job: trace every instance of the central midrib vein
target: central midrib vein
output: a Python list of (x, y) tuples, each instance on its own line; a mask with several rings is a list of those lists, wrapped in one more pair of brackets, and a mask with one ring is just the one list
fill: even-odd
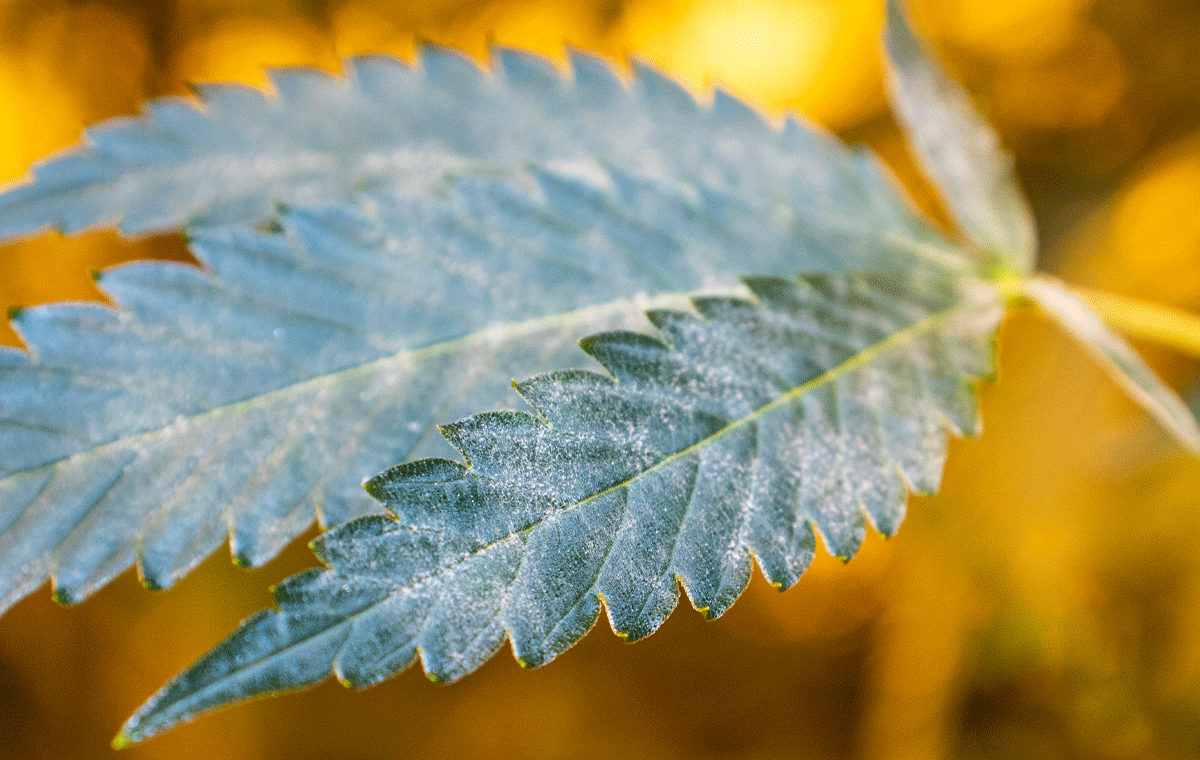
[[(964, 304), (957, 304), (953, 307), (930, 314), (859, 352), (852, 357), (812, 379), (793, 388), (751, 413), (725, 426), (718, 431), (675, 453), (668, 456), (646, 469), (627, 479), (545, 515), (526, 527), (500, 536), (436, 569), (418, 575), (406, 586), (393, 588), (392, 595), (403, 589), (417, 587), (481, 555), (519, 535), (524, 539), (532, 532), (552, 518), (568, 513), (608, 494), (631, 485), (638, 480), (714, 442), (732, 431), (755, 421), (808, 392), (831, 382), (870, 363), (887, 352), (908, 344), (917, 338), (936, 329), (948, 319), (968, 307)], [(366, 611), (362, 610), (349, 617), (356, 617)], [(403, 526), (408, 529), (417, 529), (412, 526)]]
[(505, 325), (486, 326), (459, 338), (414, 349), (407, 349), (361, 364), (313, 377), (227, 404), (223, 404), (194, 415), (177, 418), (169, 424), (114, 439), (69, 455), (0, 477), (0, 482), (16, 477), (45, 471), (75, 457), (101, 454), (113, 447), (139, 440), (147, 441), (163, 435), (184, 422), (189, 424), (270, 403), (283, 396), (302, 392), (309, 388), (336, 383), (341, 379), (383, 368), (390, 364), (409, 362), (416, 364), (440, 356), (465, 350), (473, 345), (483, 345), (496, 338), (513, 338), (535, 333), (540, 330), (634, 310), (641, 312), (658, 307), (675, 305), (694, 294), (688, 293), (667, 293), (645, 298), (625, 299)]
[[(782, 394), (775, 399), (749, 414), (730, 423), (714, 433), (679, 451), (669, 455), (648, 468), (621, 482), (608, 487), (565, 508), (562, 512), (575, 509), (616, 490), (628, 487), (639, 479), (673, 463), (707, 446), (733, 431), (751, 423), (810, 391), (834, 381), (841, 377), (862, 367), (889, 351), (909, 343), (921, 335), (936, 329), (939, 325), (963, 307), (958, 306), (931, 314), (863, 350), (840, 364)], [(540, 521), (521, 532), (534, 529), (544, 521)]]

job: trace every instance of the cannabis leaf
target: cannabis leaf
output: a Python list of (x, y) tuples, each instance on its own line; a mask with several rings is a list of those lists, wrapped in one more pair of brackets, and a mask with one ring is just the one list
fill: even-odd
[(792, 585), (813, 558), (815, 528), (831, 552), (847, 559), (858, 549), (868, 520), (887, 535), (900, 523), (908, 490), (933, 491), (940, 480), (947, 431), (974, 432), (978, 416), (971, 381), (991, 372), (992, 335), (1002, 310), (993, 290), (978, 282), (954, 280), (928, 269), (910, 280), (875, 274), (747, 280), (757, 300), (695, 299), (697, 315), (672, 310), (648, 313), (668, 342), (639, 333), (609, 332), (583, 340), (582, 345), (613, 377), (582, 371), (553, 372), (518, 384), (518, 391), (539, 413), (500, 412), (477, 415), (441, 429), (470, 465), (434, 458), (397, 466), (367, 484), (393, 515), (362, 518), (322, 535), (313, 548), (330, 569), (302, 572), (274, 589), (279, 610), (261, 613), (165, 688), (128, 723), (118, 742), (135, 741), (206, 709), (268, 692), (305, 687), (335, 674), (346, 686), (372, 685), (418, 659), (433, 680), (454, 680), (479, 667), (509, 638), (518, 661), (529, 667), (549, 661), (584, 635), (605, 605), (613, 631), (632, 641), (653, 633), (675, 607), (681, 584), (696, 608), (713, 618), (732, 605), (749, 580), (753, 555), (772, 584)]
[[(7, 453), (0, 471), (2, 603), (7, 606), (53, 577), (56, 599), (77, 601), (136, 562), (147, 586), (167, 587), (228, 538), (238, 562), (255, 566), (271, 558), (319, 514), (330, 526), (375, 509), (359, 486), (364, 478), (427, 447), (433, 415), (470, 412), (506, 401), (504, 381), (522, 371), (570, 366), (578, 333), (624, 325), (640, 311), (629, 296), (727, 283), (731, 252), (754, 245), (706, 214), (704, 228), (647, 219), (619, 198), (549, 174), (540, 175), (542, 198), (531, 199), (503, 185), (475, 179), (457, 181), (446, 196), (419, 200), (376, 197), (373, 216), (342, 207), (287, 212), (282, 235), (230, 230), (194, 233), (193, 250), (211, 272), (175, 264), (135, 264), (103, 274), (99, 283), (123, 308), (81, 305), (26, 309), (14, 321), (32, 352), (0, 351), (5, 394), (0, 399), (0, 443)], [(820, 269), (822, 257), (759, 248), (762, 273), (788, 272), (798, 261)], [(636, 186), (640, 208), (654, 210), (677, 201), (645, 183)]]
[[(117, 743), (135, 741), (218, 705), (337, 678), (367, 686), (421, 659), (430, 677), (451, 681), (478, 667), (508, 639), (523, 665), (544, 664), (581, 638), (605, 607), (614, 630), (632, 640), (653, 633), (677, 603), (680, 584), (703, 613), (719, 616), (745, 588), (754, 560), (773, 584), (791, 586), (813, 556), (818, 533), (834, 555), (850, 558), (868, 526), (894, 533), (909, 492), (937, 489), (948, 432), (973, 434), (978, 422), (971, 382), (991, 372), (992, 337), (1005, 302), (1031, 299), (1087, 343), (1110, 372), (1189, 446), (1200, 444), (1200, 430), (1135, 354), (1068, 293), (1048, 280), (1029, 278), (1037, 236), (1009, 159), (963, 92), (936, 67), (890, 1), (891, 95), (919, 159), (965, 234), (953, 243), (913, 212), (874, 159), (790, 118), (779, 130), (721, 91), (703, 106), (666, 77), (635, 63), (629, 85), (597, 59), (574, 52), (569, 78), (535, 56), (498, 49), (491, 74), (446, 49), (425, 48), (413, 68), (385, 57), (352, 59), (343, 78), (296, 69), (273, 72), (273, 95), (231, 85), (199, 87), (196, 102), (157, 100), (142, 117), (93, 128), (87, 144), (36, 168), (33, 181), (0, 194), (0, 237), (115, 222), (127, 233), (185, 227), (203, 268), (139, 263), (104, 273), (100, 285), (120, 307), (73, 305), (26, 309), (14, 320), (30, 351), (0, 351), (0, 608), (52, 578), (58, 600), (77, 601), (134, 563), (149, 586), (168, 586), (227, 538), (240, 563), (262, 564), (316, 517), (335, 527), (313, 543), (327, 569), (305, 572), (276, 587), (278, 609), (262, 612), (170, 684), (130, 720)], [(439, 429), (466, 462), (429, 457), (393, 467), (361, 488), (362, 479), (400, 461), (439, 453), (433, 422), (519, 402), (503, 380), (573, 365), (573, 338), (598, 331), (581, 345), (610, 375), (574, 370), (545, 373), (514, 387), (537, 412), (484, 412)], [(629, 332), (646, 308), (661, 337)]]
[[(78, 601), (136, 562), (148, 586), (168, 587), (227, 538), (239, 563), (261, 565), (318, 517), (331, 526), (374, 508), (358, 486), (366, 476), (424, 450), (435, 415), (462, 415), (505, 402), (502, 382), (521, 373), (568, 366), (577, 335), (633, 323), (641, 309), (630, 298), (733, 285), (733, 273), (772, 275), (885, 267), (904, 272), (925, 259), (968, 267), (946, 240), (908, 209), (869, 153), (849, 151), (793, 119), (778, 131), (727, 95), (704, 109), (663, 76), (640, 66), (628, 90), (607, 66), (578, 53), (570, 81), (530, 54), (499, 51), (500, 74), (488, 75), (457, 55), (433, 47), (422, 53), (420, 70), (381, 57), (353, 60), (346, 80), (300, 71), (275, 72), (276, 99), (242, 88), (201, 88), (201, 109), (178, 101), (157, 101), (143, 119), (106, 125), (89, 133), (93, 144), (40, 167), (34, 182), (0, 195), (0, 231), (11, 235), (48, 223), (71, 229), (118, 217), (128, 232), (191, 221), (192, 248), (209, 273), (170, 264), (136, 264), (104, 274), (99, 285), (122, 307), (53, 306), (24, 310), (15, 322), (31, 353), (0, 352), (0, 610), (52, 579), (60, 601)], [(278, 213), (275, 202), (353, 197), (360, 211), (340, 203)], [(272, 217), (281, 234), (206, 226)]]

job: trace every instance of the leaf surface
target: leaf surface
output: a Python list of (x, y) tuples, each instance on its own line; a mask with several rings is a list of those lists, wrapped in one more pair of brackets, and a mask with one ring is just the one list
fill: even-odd
[(663, 337), (607, 331), (581, 343), (612, 377), (575, 369), (538, 376), (517, 385), (519, 394), (538, 411), (482, 413), (441, 429), (467, 462), (428, 459), (397, 466), (367, 483), (392, 514), (356, 520), (322, 535), (312, 547), (328, 569), (306, 571), (275, 587), (278, 609), (260, 612), (156, 695), (126, 725), (117, 744), (136, 741), (214, 707), (264, 694), (309, 686), (334, 675), (347, 686), (369, 686), (418, 660), (432, 679), (452, 682), (480, 666), (508, 639), (520, 664), (545, 664), (587, 633), (605, 606), (613, 631), (632, 641), (654, 632), (676, 605), (681, 584), (694, 607), (713, 618), (729, 608), (749, 581), (753, 556), (771, 583), (789, 587), (809, 565), (819, 535), (831, 553), (847, 559), (858, 549), (868, 523), (891, 535), (901, 521), (907, 493), (938, 488), (948, 431), (974, 433), (978, 415), (972, 380), (992, 372), (992, 338), (1001, 310), (993, 289), (925, 269), (904, 278), (877, 274), (748, 279), (755, 298), (695, 298), (695, 312), (661, 310), (648, 313)]
[(344, 78), (302, 68), (272, 71), (273, 95), (238, 85), (201, 85), (193, 102), (170, 98), (150, 102), (141, 118), (111, 120), (89, 130), (86, 143), (35, 167), (32, 181), (0, 193), (0, 239), (25, 234), (49, 225), (67, 232), (114, 222), (127, 234), (195, 226), (253, 225), (274, 218), (277, 204), (304, 205), (353, 201), (365, 190), (415, 198), (436, 194), (452, 176), (519, 176), (530, 163), (574, 176), (605, 177), (610, 169), (659, 183), (709, 188), (757, 210), (801, 221), (806, 234), (836, 251), (845, 243), (861, 246), (888, 236), (936, 246), (939, 242), (914, 218), (869, 154), (847, 152), (836, 140), (792, 119), (779, 131), (738, 100), (718, 91), (710, 105), (700, 105), (682, 87), (650, 68), (636, 63), (628, 86), (604, 62), (583, 53), (572, 53), (573, 77), (565, 77), (544, 59), (514, 50), (496, 49), (494, 73), (485, 72), (461, 55), (439, 47), (424, 47), (416, 67), (382, 56), (349, 59)]
[[(785, 276), (796, 272), (967, 266), (959, 251), (910, 210), (875, 160), (793, 121), (775, 131), (744, 105), (721, 94), (706, 108), (658, 73), (640, 67), (628, 88), (603, 63), (579, 54), (570, 81), (533, 56), (501, 50), (497, 74), (487, 74), (453, 53), (430, 47), (416, 69), (386, 58), (355, 59), (345, 80), (299, 70), (275, 72), (276, 97), (237, 87), (204, 87), (199, 108), (175, 101), (153, 103), (143, 119), (108, 124), (92, 133), (93, 145), (40, 167), (35, 182), (0, 197), (0, 230), (11, 235), (49, 222), (70, 230), (118, 217), (129, 232), (192, 222), (193, 250), (209, 272), (172, 264), (135, 264), (103, 274), (99, 285), (120, 307), (61, 305), (25, 309), (14, 321), (31, 352), (0, 349), (0, 610), (52, 578), (60, 601), (78, 601), (135, 563), (150, 587), (168, 587), (228, 538), (239, 563), (261, 565), (317, 518), (331, 526), (374, 508), (358, 486), (363, 479), (404, 458), (439, 453), (431, 422), (506, 403), (502, 382), (519, 374), (573, 365), (576, 336), (637, 323), (646, 297), (736, 285), (732, 272)], [(275, 202), (353, 198), (355, 207), (332, 203), (280, 212)], [(204, 225), (269, 220), (281, 233)]]
[(142, 263), (111, 270), (99, 284), (121, 307), (58, 305), (24, 310), (14, 322), (31, 353), (0, 349), (0, 608), (6, 608), (51, 578), (59, 601), (78, 601), (136, 562), (147, 586), (168, 587), (228, 538), (236, 560), (249, 566), (266, 562), (315, 519), (334, 525), (374, 508), (359, 486), (363, 479), (409, 456), (439, 453), (431, 422), (438, 415), (459, 416), (507, 401), (503, 383), (520, 373), (572, 366), (577, 335), (633, 324), (639, 317), (638, 294), (674, 293), (736, 284), (727, 272), (748, 268), (761, 274), (884, 265), (900, 270), (923, 265), (921, 257), (884, 239), (835, 251), (788, 215), (754, 213), (745, 203), (699, 186), (693, 196), (612, 170), (599, 185), (532, 168), (509, 182), (464, 177), (427, 199), (375, 194), (363, 200), (370, 214), (346, 206), (289, 211), (280, 234), (228, 229), (195, 232), (192, 247), (210, 272), (179, 264)]
[(1128, 342), (1108, 328), (1100, 317), (1079, 297), (1072, 293), (1060, 282), (1047, 276), (1038, 276), (1024, 283), (1022, 288), (1042, 310), (1080, 343), (1131, 398), (1148, 412), (1183, 446), (1193, 453), (1200, 455), (1200, 427), (1191, 411), (1178, 394), (1161, 380)]
[(886, 80), (892, 105), (920, 164), (939, 190), (951, 213), (968, 237), (1021, 274), (1033, 270), (1038, 239), (1034, 219), (1016, 178), (1012, 158), (1003, 150), (993, 129), (977, 112), (963, 88), (945, 74), (910, 28), (899, 0), (888, 0), (885, 46), (889, 59)]

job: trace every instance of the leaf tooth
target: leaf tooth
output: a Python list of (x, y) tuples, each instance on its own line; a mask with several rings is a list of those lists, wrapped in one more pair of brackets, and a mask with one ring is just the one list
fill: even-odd
[(567, 52), (572, 71), (575, 88), (578, 93), (578, 101), (586, 108), (600, 109), (613, 107), (628, 96), (628, 91), (612, 65), (606, 60), (596, 55), (573, 48), (568, 47)]
[(757, 420), (755, 427), (759, 440), (757, 446), (758, 456), (754, 459), (751, 486), (747, 508), (748, 515), (742, 529), (742, 541), (755, 556), (767, 581), (781, 588), (790, 588), (808, 567), (815, 553), (815, 538), (808, 523), (799, 513), (801, 476), (796, 465), (802, 453), (803, 416), (800, 404), (790, 403)]
[[(327, 205), (280, 208), (279, 220), (286, 237), (285, 258), (295, 266), (298, 259), (302, 261), (306, 258), (301, 252), (320, 251), (322, 260), (326, 257), (346, 257), (345, 249), (351, 248), (354, 264), (364, 265), (362, 250), (387, 248), (388, 242), (381, 230), (379, 223), (358, 207), (341, 204), (325, 204)], [(260, 246), (268, 241), (261, 239)]]
[(687, 512), (698, 474), (699, 456), (691, 454), (675, 459), (643, 475), (625, 488), (625, 516), (595, 587), (605, 598), (611, 627), (627, 641), (633, 642), (653, 633), (676, 607), (679, 597), (679, 588), (674, 569), (675, 539)]
[(664, 364), (679, 365), (678, 359), (672, 356), (669, 346), (655, 337), (630, 331), (613, 331), (590, 336), (580, 341), (581, 348), (596, 360), (620, 382), (628, 382), (659, 375)]
[(197, 509), (192, 513), (171, 509), (171, 519), (144, 532), (138, 554), (139, 568), (144, 584), (149, 588), (162, 590), (170, 587), (228, 540), (227, 525), (218, 521), (200, 519), (202, 511)]
[[(105, 494), (94, 502), (84, 515), (73, 521), (70, 533), (62, 538), (52, 552), (55, 562), (55, 584), (65, 596), (82, 599), (139, 560), (140, 543), (156, 533), (152, 530), (140, 530), (135, 516), (147, 512), (147, 501), (164, 511), (158, 515), (160, 520), (171, 513), (171, 500), (163, 498), (163, 494), (169, 494), (185, 480), (195, 461), (185, 450), (166, 452), (132, 451), (121, 467), (121, 474)], [(145, 497), (145, 488), (157, 495), (152, 499)], [(126, 477), (129, 472), (145, 472), (137, 477)], [(162, 587), (154, 582), (146, 583), (149, 588)], [(172, 574), (179, 568), (171, 568)]]
[(423, 42), (419, 50), (418, 60), (428, 82), (434, 86), (441, 88), (461, 99), (471, 98), (479, 89), (484, 79), (484, 73), (477, 64), (464, 54), (451, 48), (427, 42)]
[(553, 515), (532, 531), (526, 544), (524, 560), (505, 602), (505, 617), (515, 656), (528, 668), (547, 662), (578, 641), (594, 624), (600, 612), (595, 583), (612, 554), (614, 539), (625, 515), (623, 489), (614, 489), (567, 511)]
[[(650, 385), (646, 387), (620, 387), (607, 377), (584, 371), (568, 371), (539, 376), (518, 385), (518, 390), (547, 420), (553, 429), (563, 434), (573, 434), (586, 441), (611, 440), (652, 461), (663, 455), (654, 453), (681, 451), (724, 428), (729, 422), (728, 417), (709, 409), (693, 405), (686, 396)], [(646, 420), (654, 420), (653, 424), (641, 424)]]
[(553, 428), (529, 414), (520, 412), (475, 415), (456, 424), (447, 433), (447, 437), (471, 459), (470, 476), (529, 490), (567, 502), (586, 498), (637, 474), (658, 460), (658, 455), (630, 440), (618, 440), (592, 435), (581, 436)]
[(678, 529), (672, 566), (693, 606), (710, 618), (718, 617), (738, 598), (750, 579), (751, 565), (749, 554), (741, 543), (742, 525), (751, 488), (753, 469), (750, 465), (757, 453), (757, 435), (754, 424), (734, 428), (699, 453), (699, 465), (689, 507)]
[(370, 54), (349, 57), (345, 61), (344, 66), (348, 77), (355, 87), (377, 103), (383, 104), (396, 97), (397, 93), (403, 93), (411, 87), (414, 81), (416, 72), (407, 62), (390, 55)]
[(822, 163), (829, 166), (835, 166), (839, 163), (845, 149), (839, 139), (825, 127), (801, 115), (790, 112), (785, 115), (781, 135), (781, 143), (787, 150), (804, 155), (814, 155), (813, 161)]
[(302, 104), (310, 108), (315, 104), (327, 104), (331, 99), (331, 93), (335, 98), (348, 90), (347, 83), (343, 77), (332, 75), (318, 68), (306, 66), (284, 66), (282, 67), (267, 67), (266, 72), (267, 78), (279, 99), (287, 103)]
[(940, 410), (942, 418), (952, 434), (959, 436), (976, 434), (979, 426), (979, 412), (976, 393), (971, 382), (962, 377), (970, 371), (955, 361), (953, 339), (947, 339), (941, 335), (931, 335), (914, 344), (913, 361), (928, 365), (922, 373), (927, 393), (935, 407)]
[(58, 368), (76, 370), (81, 363), (80, 353), (87, 350), (82, 344), (81, 336), (95, 337), (88, 333), (116, 333), (120, 320), (120, 314), (112, 307), (97, 303), (65, 303), (61, 304), (46, 304), (23, 307), (10, 316), (11, 325), (28, 348), (29, 356), (38, 363)]
[(943, 405), (945, 398), (939, 391), (941, 379), (938, 375), (940, 367), (932, 366), (928, 354), (930, 339), (926, 335), (907, 348), (907, 363), (918, 383), (917, 402), (913, 411), (920, 424), (921, 438), (921, 450), (924, 455), (924, 486), (931, 495), (940, 489), (952, 424)]
[[(313, 524), (315, 516), (313, 505), (309, 497), (309, 482), (303, 481), (299, 484), (288, 482), (286, 476), (291, 474), (290, 470), (276, 471), (271, 490), (280, 500), (259, 502), (247, 500), (245, 490), (239, 495), (240, 509), (232, 510), (228, 534), (229, 548), (235, 565), (246, 568), (260, 567), (281, 552), (293, 539)], [(269, 489), (254, 488), (255, 495)], [(259, 505), (265, 503), (271, 508), (264, 509)]]
[(407, 487), (427, 483), (435, 483), (459, 480), (466, 474), (467, 468), (461, 463), (439, 458), (430, 458), (395, 466), (367, 481), (364, 485), (365, 490), (375, 498), (386, 505), (400, 497)]
[(457, 480), (415, 484), (387, 502), (390, 511), (404, 524), (418, 530), (445, 533), (448, 539), (459, 535), (474, 546), (486, 546), (526, 531), (551, 514), (571, 506), (573, 494), (565, 488), (568, 493), (556, 492), (552, 484), (529, 482), (515, 483), (468, 474)]
[(877, 502), (867, 504), (867, 514), (876, 530), (886, 539), (895, 535), (906, 516), (908, 491), (899, 469), (889, 462), (887, 469), (878, 476), (886, 481), (882, 484), (882, 498)]
[(559, 71), (548, 58), (531, 52), (500, 45), (492, 45), (491, 55), (498, 65), (492, 68), (501, 70), (506, 83), (515, 88), (529, 91), (530, 93), (545, 97), (549, 94), (563, 89), (564, 80)]
[(907, 497), (907, 491), (898, 471), (887, 452), (884, 435), (876, 409), (868, 402), (871, 384), (878, 381), (876, 373), (865, 367), (858, 372), (839, 378), (836, 385), (840, 417), (847, 432), (845, 477), (851, 484), (855, 498), (869, 521), (886, 537), (893, 534), (903, 519)]
[(881, 392), (873, 398), (883, 423), (884, 437), (893, 460), (897, 463), (911, 491), (924, 495), (935, 493), (940, 484), (947, 443), (947, 433), (941, 421), (941, 414), (930, 406), (926, 397), (921, 370), (910, 361), (897, 357), (879, 375)]
[(191, 140), (212, 130), (212, 125), (207, 116), (195, 102), (181, 97), (162, 97), (149, 101), (143, 106), (144, 118), (150, 128), (142, 132), (143, 140), (148, 132), (162, 140), (163, 144), (176, 143), (185, 140)]
[(337, 653), (333, 663), (334, 676), (344, 685), (353, 688), (365, 688), (409, 668), (418, 658), (417, 636), (441, 592), (440, 584), (434, 582), (393, 594), (357, 617), (349, 634)]
[[(45, 475), (38, 473), (20, 480), (15, 489), (0, 489), (0, 496), (16, 497), (13, 504), (4, 504), (5, 509), (14, 509), (0, 544), (0, 569), (5, 582), (0, 598), (9, 603), (40, 586), (48, 576), (57, 572), (58, 553), (66, 543), (73, 543), (76, 526), (85, 521), (123, 483), (126, 469), (136, 456), (127, 450), (108, 451), (93, 472), (86, 474), (55, 468)], [(81, 578), (69, 570), (61, 585), (61, 599), (79, 599), (91, 570), (115, 553), (121, 552), (125, 544), (119, 541), (94, 547), (96, 553), (86, 558)], [(56, 508), (49, 513), (38, 506), (52, 503)]]
[(525, 543), (520, 536), (512, 535), (446, 570), (439, 578), (441, 593), (421, 626), (417, 639), (424, 670), (441, 682), (452, 682), (475, 670), (497, 652), (506, 639), (505, 622), (501, 616), (503, 601), (520, 567)]
[(331, 566), (341, 566), (350, 561), (354, 548), (358, 543), (383, 536), (402, 529), (402, 524), (393, 517), (386, 515), (369, 515), (326, 530), (309, 543), (309, 548), (322, 563)]
[[(322, 568), (308, 568), (271, 586), (270, 590), (277, 605), (298, 609), (308, 602), (322, 602), (320, 592), (326, 588), (337, 592), (337, 583), (329, 583), (331, 576), (328, 571)], [(315, 594), (313, 586), (317, 587)]]
[(656, 368), (655, 384), (662, 388), (663, 395), (685, 400), (688, 405), (726, 419), (741, 418), (768, 403), (792, 386), (770, 364), (779, 362), (771, 357), (772, 350), (778, 346), (763, 338), (760, 323), (750, 324), (737, 305), (708, 303), (715, 317), (719, 311), (732, 322), (721, 319), (698, 319), (689, 315), (682, 320), (663, 322), (675, 344), (664, 363)]
[(97, 152), (122, 161), (139, 160), (168, 161), (177, 148), (171, 141), (155, 131), (147, 133), (146, 119), (134, 117), (122, 117), (109, 120), (88, 128), (85, 132)]
[(846, 460), (848, 434), (839, 413), (836, 386), (831, 384), (819, 387), (801, 397), (804, 423), (802, 434), (805, 439), (800, 458), (801, 486), (800, 493), (801, 513), (814, 523), (831, 555), (847, 561), (857, 550), (865, 536), (865, 520), (852, 484), (853, 474), (849, 471)]
[(647, 109), (667, 118), (675, 118), (691, 116), (699, 111), (699, 107), (693, 96), (684, 86), (647, 63), (635, 58), (630, 63), (633, 74), (633, 91), (640, 95)]
[(668, 337), (668, 342), (673, 348), (680, 343), (679, 339), (686, 329), (694, 326), (701, 321), (696, 315), (672, 309), (654, 309), (646, 311), (647, 319)]
[(733, 297), (714, 297), (709, 296), (692, 298), (692, 304), (701, 316), (708, 320), (713, 321), (727, 322), (733, 324), (743, 324), (751, 327), (760, 323), (761, 319), (760, 313), (755, 304), (744, 299)]
[(800, 283), (795, 280), (778, 277), (754, 276), (741, 277), (743, 282), (762, 303), (782, 312), (801, 313), (812, 305), (813, 298), (811, 288), (802, 288)]
[(445, 439), (463, 455), (471, 468), (471, 474), (492, 475), (509, 460), (507, 456), (499, 455), (499, 447), (510, 454), (520, 450), (528, 451), (530, 447), (526, 441), (540, 437), (551, 429), (544, 421), (527, 412), (511, 411), (498, 411), (477, 414), (459, 421), (439, 426), (439, 430)]
[[(189, 88), (194, 93), (211, 121), (221, 121), (226, 128), (236, 128), (240, 125), (247, 125), (262, 121), (262, 115), (270, 109), (268, 95), (259, 89), (245, 84), (226, 82), (188, 83)], [(224, 138), (229, 141), (230, 135), (225, 134)]]
[(96, 541), (92, 551), (86, 557), (87, 562), (74, 560), (69, 566), (60, 566), (51, 577), (53, 599), (60, 604), (75, 604), (86, 598), (129, 568), (135, 561), (137, 554), (135, 544), (131, 541)]
[(564, 370), (536, 375), (523, 381), (516, 382), (514, 386), (520, 396), (549, 420), (552, 427), (560, 428), (557, 412), (563, 402), (577, 395), (611, 390), (615, 383), (611, 378), (586, 370)]
[(715, 87), (713, 93), (713, 100), (710, 108), (711, 118), (718, 124), (742, 135), (749, 133), (758, 136), (765, 136), (775, 132), (759, 112), (721, 87)]
[(997, 371), (996, 359), (997, 353), (997, 345), (994, 333), (983, 336), (974, 334), (976, 330), (966, 328), (961, 334), (954, 337), (948, 344), (954, 365), (963, 373), (973, 378), (986, 381), (995, 379)]

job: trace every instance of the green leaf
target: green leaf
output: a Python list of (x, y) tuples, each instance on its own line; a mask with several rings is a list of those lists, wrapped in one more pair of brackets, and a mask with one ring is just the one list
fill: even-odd
[(1003, 151), (992, 128), (975, 110), (965, 90), (942, 71), (909, 26), (899, 0), (888, 0), (885, 46), (889, 60), (886, 79), (893, 108), (904, 129), (910, 145), (928, 177), (934, 182), (953, 216), (968, 237), (1017, 272), (1026, 273), (1034, 268), (1037, 244), (1036, 226), (1027, 202), (1018, 185), (1011, 157)]
[(1083, 345), (1109, 375), (1131, 398), (1148, 412), (1182, 445), (1193, 453), (1200, 455), (1200, 427), (1192, 413), (1180, 397), (1162, 381), (1127, 342), (1108, 328), (1097, 314), (1081, 298), (1070, 292), (1061, 282), (1046, 276), (1038, 276), (1022, 284), (1021, 289), (1051, 318)]
[(302, 68), (271, 71), (272, 95), (240, 85), (201, 85), (194, 103), (174, 98), (151, 101), (140, 118), (111, 120), (87, 131), (88, 142), (34, 168), (33, 180), (0, 194), (0, 239), (25, 234), (49, 225), (67, 232), (116, 221), (127, 234), (195, 226), (253, 225), (274, 218), (277, 204), (306, 205), (355, 201), (365, 191), (414, 198), (436, 195), (453, 176), (519, 177), (531, 163), (563, 174), (606, 181), (609, 167), (650, 181), (712, 191), (801, 222), (806, 234), (836, 251), (840, 240), (891, 237), (935, 246), (939, 243), (908, 210), (868, 155), (847, 152), (834, 139), (790, 118), (782, 131), (772, 129), (755, 111), (720, 91), (709, 106), (698, 105), (685, 90), (653, 69), (635, 62), (629, 87), (602, 60), (572, 52), (573, 77), (564, 77), (541, 57), (502, 48), (495, 51), (494, 73), (486, 73), (458, 53), (432, 46), (421, 49), (417, 67), (383, 56), (349, 59), (344, 78)]
[(630, 332), (604, 332), (581, 343), (612, 377), (578, 370), (541, 375), (516, 386), (538, 414), (493, 411), (441, 428), (467, 464), (433, 458), (397, 466), (366, 485), (392, 513), (353, 521), (318, 537), (312, 548), (329, 569), (305, 571), (274, 588), (279, 609), (260, 612), (157, 694), (127, 724), (116, 741), (129, 744), (222, 704), (314, 684), (334, 675), (349, 687), (373, 684), (420, 660), (433, 680), (453, 681), (477, 668), (509, 640), (520, 664), (545, 664), (585, 635), (605, 606), (613, 631), (632, 641), (654, 632), (676, 605), (681, 584), (693, 606), (712, 618), (726, 611), (748, 583), (753, 557), (769, 581), (782, 588), (792, 585), (812, 559), (818, 533), (831, 553), (847, 559), (858, 549), (868, 522), (890, 535), (902, 519), (907, 492), (936, 490), (945, 454), (946, 431), (975, 433), (978, 414), (971, 380), (992, 373), (992, 336), (1002, 310), (992, 287), (923, 268), (903, 277), (882, 274), (806, 276), (800, 280), (748, 279), (755, 298), (695, 298), (695, 312), (650, 311), (663, 339)]
[[(453, 198), (380, 205), (374, 219), (348, 208), (286, 213), (283, 235), (230, 231), (198, 234), (192, 248), (212, 274), (179, 264), (137, 264), (112, 270), (100, 278), (101, 288), (123, 307), (64, 305), (24, 309), (14, 321), (32, 353), (0, 349), (0, 526), (0, 602), (5, 608), (52, 577), (59, 601), (78, 601), (135, 562), (149, 587), (167, 587), (227, 539), (241, 564), (258, 565), (269, 559), (319, 515), (330, 526), (375, 509), (360, 487), (363, 479), (415, 453), (431, 454), (432, 416), (468, 412), (506, 402), (505, 381), (522, 371), (569, 366), (576, 361), (578, 332), (621, 326), (641, 312), (626, 295), (721, 282), (721, 271), (684, 232), (642, 228), (615, 206), (594, 206), (592, 222), (558, 216), (551, 202), (537, 203), (490, 184), (463, 182)], [(565, 206), (604, 199), (560, 183), (551, 197)]]
[[(702, 108), (662, 75), (640, 67), (630, 90), (594, 59), (576, 55), (575, 79), (565, 80), (535, 57), (503, 51), (495, 77), (447, 51), (429, 49), (417, 71), (389, 59), (356, 59), (347, 80), (294, 71), (276, 73), (277, 99), (238, 88), (203, 89), (204, 112), (174, 101), (153, 104), (146, 118), (103, 127), (84, 151), (43, 166), (35, 183), (0, 197), (0, 226), (11, 234), (49, 221), (70, 229), (119, 216), (128, 231), (197, 220), (251, 223), (273, 215), (281, 233), (192, 226), (193, 250), (209, 271), (173, 264), (135, 264), (104, 273), (99, 285), (120, 307), (61, 305), (25, 309), (13, 321), (31, 351), (0, 350), (0, 610), (52, 579), (59, 601), (77, 602), (135, 563), (148, 587), (168, 587), (227, 539), (239, 563), (261, 565), (317, 518), (332, 526), (376, 508), (358, 488), (363, 479), (400, 460), (439, 453), (431, 422), (507, 403), (504, 382), (519, 374), (573, 365), (574, 337), (639, 320), (637, 297), (733, 286), (735, 271), (767, 276), (861, 268), (905, 272), (920, 266), (966, 267), (959, 251), (907, 208), (875, 161), (793, 121), (779, 132), (727, 95)], [(362, 208), (336, 204), (278, 212), (274, 200), (350, 197)], [(555, 170), (525, 160), (532, 156), (555, 159)]]

